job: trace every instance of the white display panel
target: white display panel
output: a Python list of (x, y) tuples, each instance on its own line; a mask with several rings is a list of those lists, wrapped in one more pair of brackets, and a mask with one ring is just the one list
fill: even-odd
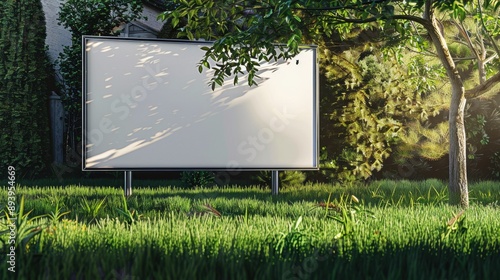
[(316, 49), (312, 47), (302, 48), (300, 53), (292, 60), (267, 63), (261, 63), (258, 86), (248, 87), (245, 77), (240, 77), (240, 84), (234, 86), (231, 79), (212, 91), (209, 83), (214, 71), (205, 69), (200, 74), (197, 65), (205, 53), (200, 48), (211, 43), (204, 42), (133, 39), (85, 36), (83, 56), (84, 71), (83, 102), (83, 170), (118, 170), (231, 169), (318, 169), (318, 102)]

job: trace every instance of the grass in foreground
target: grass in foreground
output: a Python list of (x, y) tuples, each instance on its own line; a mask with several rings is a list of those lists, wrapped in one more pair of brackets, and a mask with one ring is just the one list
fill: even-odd
[[(459, 209), (447, 205), (446, 187), (442, 182), (431, 180), (423, 182), (395, 181), (374, 182), (371, 186), (349, 186), (311, 185), (286, 189), (277, 197), (272, 197), (268, 191), (257, 188), (228, 188), (187, 190), (153, 186), (134, 190), (134, 196), (123, 202), (120, 189), (106, 188), (62, 187), (44, 188), (18, 187), (18, 195), (25, 195), (27, 209), (34, 209), (30, 216), (51, 213), (52, 217), (45, 217), (34, 222), (43, 226), (41, 233), (32, 238), (27, 249), (18, 248), (17, 260), (18, 279), (194, 279), (472, 279), (492, 279), (500, 262), (500, 227), (499, 210), (500, 190), (497, 184), (483, 183), (471, 186), (472, 206), (462, 214)], [(12, 276), (5, 268), (0, 276)], [(6, 257), (5, 245), (1, 257)], [(72, 212), (61, 216), (66, 211)]]

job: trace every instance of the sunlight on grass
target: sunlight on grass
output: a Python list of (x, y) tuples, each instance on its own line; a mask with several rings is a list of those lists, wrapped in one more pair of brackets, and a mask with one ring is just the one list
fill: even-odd
[[(133, 197), (125, 198), (122, 189), (113, 187), (88, 187), (76, 185), (45, 187), (17, 186), (18, 196), (25, 196), (25, 207), (32, 217), (52, 213), (54, 218), (36, 222), (42, 232), (20, 251), (18, 260), (31, 269), (21, 269), (19, 279), (45, 279), (41, 275), (50, 274), (50, 279), (92, 278), (116, 279), (117, 275), (128, 275), (142, 280), (147, 275), (164, 279), (180, 278), (185, 279), (291, 279), (306, 275), (308, 279), (355, 278), (400, 279), (404, 273), (406, 279), (453, 279), (467, 274), (481, 280), (493, 277), (500, 262), (500, 225), (499, 212), (500, 188), (496, 183), (480, 182), (471, 185), (471, 207), (463, 212), (447, 204), (447, 184), (437, 180), (420, 181), (375, 181), (367, 185), (360, 184), (344, 185), (310, 184), (282, 189), (279, 196), (271, 196), (270, 190), (254, 186), (242, 188), (232, 187), (185, 189), (168, 186), (148, 186), (135, 188)], [(0, 204), (5, 206), (6, 186), (0, 189)], [(8, 230), (5, 216), (1, 220), (0, 231)], [(6, 244), (7, 236), (3, 235), (1, 244)], [(64, 260), (64, 266), (58, 267), (59, 260)], [(1, 272), (0, 277), (7, 278), (6, 272)]]

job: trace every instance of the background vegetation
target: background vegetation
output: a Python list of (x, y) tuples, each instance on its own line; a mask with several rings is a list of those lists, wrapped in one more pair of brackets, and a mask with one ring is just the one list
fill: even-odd
[[(198, 65), (214, 70), (211, 82), (212, 88), (222, 84), (227, 77), (236, 81), (243, 74), (249, 85), (258, 84), (257, 72), (259, 64), (254, 61), (273, 61), (290, 58), (299, 52), (299, 44), (312, 43), (334, 52), (334, 56), (347, 59), (337, 64), (341, 69), (330, 68), (325, 76), (335, 79), (332, 85), (343, 91), (333, 93), (345, 95), (332, 101), (345, 101), (340, 112), (326, 111), (346, 129), (338, 133), (343, 145), (340, 153), (328, 154), (329, 150), (324, 143), (322, 159), (326, 159), (327, 167), (334, 171), (331, 176), (340, 180), (367, 179), (382, 168), (388, 157), (395, 154), (395, 163), (410, 160), (411, 167), (427, 157), (433, 160), (441, 159), (447, 153), (449, 197), (451, 203), (468, 207), (468, 188), (467, 159), (473, 159), (474, 146), (466, 142), (472, 138), (465, 128), (466, 102), (479, 97), (484, 97), (493, 91), (497, 94), (500, 77), (498, 70), (500, 51), (498, 41), (500, 33), (497, 19), (500, 5), (498, 1), (339, 1), (287, 1), (271, 0), (266, 2), (233, 0), (222, 3), (214, 1), (203, 2), (179, 0), (174, 8), (166, 11), (160, 16), (178, 30), (178, 36), (190, 39), (206, 39), (215, 41)], [(399, 73), (392, 68), (378, 70), (382, 60), (394, 60), (405, 67)], [(441, 105), (436, 96), (437, 91), (446, 96), (447, 105), (439, 111), (430, 109)], [(397, 141), (408, 147), (402, 155), (391, 153)], [(480, 137), (482, 146), (488, 142), (487, 137)], [(435, 119), (441, 113), (449, 116), (445, 119)], [(216, 65), (209, 65), (210, 58), (216, 58)], [(362, 48), (351, 54), (353, 46)], [(440, 122), (448, 122), (448, 131)], [(248, 75), (238, 70), (245, 67)], [(447, 143), (448, 150), (442, 148)], [(473, 76), (478, 77), (471, 83)], [(414, 175), (422, 172), (410, 172)]]
[[(449, 86), (444, 70), (430, 48), (424, 33), (420, 33), (418, 38), (409, 36), (412, 25), (399, 25), (400, 35), (394, 36), (394, 30), (380, 24), (373, 23), (350, 29), (349, 34), (326, 26), (316, 29), (302, 26), (300, 39), (294, 37), (293, 42), (313, 43), (319, 46), (321, 100), (320, 105), (321, 171), (304, 173), (307, 181), (333, 182), (387, 178), (417, 179), (434, 178), (447, 179), (448, 129), (446, 125), (449, 106)], [(48, 88), (53, 88), (54, 81), (50, 66), (45, 59), (29, 61), (34, 65), (23, 64), (26, 70), (7, 71), (27, 57), (44, 57), (43, 39), (45, 35), (41, 8), (22, 1), (6, 1), (2, 14), (2, 47), (9, 56), (2, 56), (3, 66), (2, 107), (5, 112), (2, 119), (4, 163), (31, 167), (25, 170), (28, 175), (38, 173), (50, 160), (48, 150), (48, 118), (46, 102)], [(81, 35), (118, 35), (122, 25), (140, 18), (143, 2), (134, 0), (114, 1), (81, 1), (66, 1), (59, 12), (59, 22), (71, 31), (73, 44), (65, 48), (58, 61), (62, 78), (59, 86), (66, 111), (66, 158), (68, 166), (54, 170), (55, 176), (81, 169), (71, 161), (80, 155), (81, 127), (80, 110), (81, 90)], [(500, 125), (500, 95), (497, 87), (480, 98), (469, 99), (466, 113), (468, 178), (473, 179), (500, 179), (500, 134), (497, 129)], [(490, 35), (489, 41), (498, 42), (499, 29), (494, 20), (498, 10), (483, 10), (481, 26), (478, 13), (457, 8), (464, 18), (460, 22), (442, 21), (452, 55), (457, 58), (457, 68), (469, 88), (479, 83), (480, 66), (473, 56), (485, 34), (481, 29), (483, 25)], [(166, 11), (174, 11), (173, 16), (167, 18), (163, 30), (158, 35), (162, 38), (189, 38), (186, 30), (188, 14), (182, 14), (181, 4), (176, 1), (163, 1)], [(32, 28), (33, 24), (24, 26), (14, 14), (24, 15), (29, 13), (42, 15), (38, 28)], [(15, 46), (10, 38), (22, 30), (32, 32), (22, 40), (36, 40), (40, 46), (25, 43), (23, 47)], [(240, 28), (243, 33), (249, 27), (234, 25), (225, 30), (211, 30), (210, 37), (217, 38)], [(493, 75), (498, 64), (497, 59), (488, 59), (484, 73), (489, 76)], [(475, 45), (468, 45), (463, 36), (464, 29), (475, 41)], [(283, 38), (299, 30), (279, 30)], [(30, 82), (23, 81), (22, 90), (12, 88), (31, 75)], [(492, 43), (483, 46), (489, 55), (494, 48)], [(308, 22), (307, 13), (295, 14)], [(29, 123), (34, 126), (32, 130), (20, 129)], [(78, 171), (68, 176), (82, 176)], [(222, 5), (221, 10), (235, 8)], [(173, 178), (181, 178), (180, 174), (172, 174)], [(254, 14), (256, 21), (261, 15)], [(29, 115), (46, 117), (33, 118)]]
[(15, 0), (5, 0), (0, 3), (0, 163), (2, 167), (0, 174), (3, 178), (7, 178), (7, 166), (15, 166), (19, 176), (25, 176), (29, 177), (42, 174), (46, 176), (47, 168), (51, 160), (49, 117), (48, 109), (48, 99), (53, 81), (53, 72), (46, 53), (45, 42), (46, 33), (45, 28), (45, 18), (40, 1)]

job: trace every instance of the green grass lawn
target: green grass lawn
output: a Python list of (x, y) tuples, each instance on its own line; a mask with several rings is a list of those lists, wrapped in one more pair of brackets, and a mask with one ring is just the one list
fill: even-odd
[[(232, 187), (201, 189), (184, 189), (163, 186), (157, 182), (141, 182), (130, 198), (124, 199), (121, 188), (100, 186), (17, 186), (16, 192), (19, 199), (24, 196), (26, 210), (32, 210), (28, 217), (50, 214), (19, 225), (16, 247), (16, 275), (8, 271), (8, 234), (2, 235), (3, 245), (0, 260), (4, 266), (0, 273), (0, 278), (37, 279), (495, 279), (500, 262), (500, 182), (479, 182), (470, 185), (471, 207), (464, 211), (447, 205), (447, 184), (437, 180), (417, 181), (376, 181), (369, 184), (337, 185), (313, 184), (282, 189), (279, 196), (272, 196), (269, 189), (257, 187)], [(7, 205), (7, 186), (0, 189), (0, 205)], [(39, 233), (31, 236), (21, 230), (30, 227)], [(1, 230), (8, 229), (4, 216)], [(30, 241), (25, 245), (21, 245), (23, 237)]]

